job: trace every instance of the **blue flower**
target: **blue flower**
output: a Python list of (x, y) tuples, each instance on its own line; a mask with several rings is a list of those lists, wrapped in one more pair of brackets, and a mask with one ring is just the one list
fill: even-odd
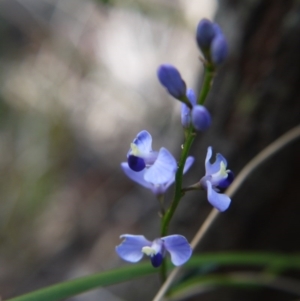
[(160, 66), (159, 67), (157, 71), (157, 75), (160, 82), (168, 91), (171, 95), (177, 99), (181, 100), (185, 97), (186, 89), (186, 85), (184, 81), (183, 81), (179, 72), (174, 66), (168, 64), (164, 64)]
[(119, 256), (124, 260), (133, 263), (137, 262), (141, 260), (144, 254), (150, 257), (153, 267), (159, 267), (162, 263), (163, 259), (168, 251), (171, 256), (171, 261), (175, 266), (179, 266), (185, 263), (191, 256), (192, 250), (188, 242), (184, 236), (178, 235), (171, 235), (156, 239), (152, 242), (148, 240), (142, 235), (135, 235), (125, 234), (120, 236), (120, 238), (124, 238), (124, 240), (120, 245), (116, 247), (116, 251)]
[(218, 34), (213, 40), (212, 44), (211, 45), (211, 58), (213, 62), (215, 65), (219, 65), (223, 63), (227, 57), (228, 55), (228, 45), (226, 40), (223, 34)]
[(210, 127), (211, 123), (211, 116), (207, 109), (202, 105), (197, 105), (196, 102), (196, 96), (193, 90), (192, 89), (188, 89), (186, 95), (192, 107), (192, 109), (190, 109), (187, 105), (183, 103), (181, 109), (181, 122), (184, 128), (188, 128), (192, 121), (194, 128), (198, 131), (204, 131), (208, 129)]
[[(133, 171), (130, 167), (128, 163), (125, 162), (121, 163), (121, 166), (126, 175), (132, 180), (145, 187), (152, 190), (155, 195), (160, 195), (165, 193), (169, 186), (173, 184), (175, 180), (175, 174), (178, 168), (177, 163), (175, 159), (172, 155), (167, 149), (162, 147), (159, 152), (156, 160), (153, 165), (138, 172)], [(184, 174), (190, 168), (194, 161), (194, 157), (188, 157), (185, 164), (184, 169)]]
[(209, 48), (213, 39), (215, 35), (215, 30), (212, 22), (206, 19), (202, 19), (199, 23), (197, 27), (196, 35), (196, 39), (199, 47), (201, 48), (199, 49), (205, 49)]
[(228, 45), (225, 37), (221, 29), (218, 24), (212, 22), (206, 19), (204, 19), (199, 22), (196, 33), (196, 39), (199, 47), (203, 52), (207, 59), (213, 63), (214, 65), (218, 65), (222, 64), (228, 55)]
[(127, 154), (127, 157), (128, 165), (132, 170), (137, 171), (135, 172), (141, 171), (148, 166), (152, 165), (155, 161), (157, 159), (158, 153), (157, 151), (153, 151), (152, 148), (152, 138), (150, 134), (150, 133), (145, 130), (144, 130), (140, 132), (139, 132), (137, 136), (133, 141), (131, 144), (131, 147)]
[(211, 116), (207, 109), (202, 105), (195, 105), (192, 110), (192, 115), (191, 113), (192, 118), (192, 122), (195, 129), (199, 131), (204, 131), (208, 129), (210, 127), (211, 123)]
[(208, 146), (208, 149), (205, 161), (205, 168), (206, 172), (204, 177), (200, 181), (201, 187), (207, 190), (207, 194), (208, 200), (210, 204), (220, 211), (224, 211), (230, 206), (231, 200), (227, 195), (222, 193), (232, 182), (234, 178), (232, 171), (226, 169), (227, 165), (226, 159), (219, 153), (216, 155), (216, 159), (214, 163), (209, 163), (212, 156), (212, 148)]
[[(191, 121), (191, 111), (189, 107), (184, 103), (182, 103), (181, 108), (181, 122), (184, 128), (189, 128)], [(187, 89), (186, 95), (192, 107), (195, 106), (197, 101), (196, 98), (195, 92), (191, 89)]]

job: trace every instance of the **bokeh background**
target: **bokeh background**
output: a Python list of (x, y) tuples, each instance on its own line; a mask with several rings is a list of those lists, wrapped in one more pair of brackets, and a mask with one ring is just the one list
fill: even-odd
[[(157, 202), (151, 193), (128, 180), (120, 169), (120, 163), (125, 160), (130, 143), (138, 132), (145, 129), (153, 135), (155, 149), (165, 146), (178, 158), (183, 137), (180, 121), (180, 104), (169, 96), (159, 84), (155, 73), (160, 63), (170, 63), (177, 66), (189, 87), (199, 90), (201, 86), (202, 68), (195, 40), (195, 28), (201, 18), (217, 19), (229, 42), (230, 52), (228, 60), (218, 71), (207, 105), (214, 119), (211, 129), (200, 135), (191, 152), (197, 160), (184, 182), (191, 185), (202, 177), (204, 170), (203, 164), (208, 144), (227, 157), (232, 170), (236, 173), (257, 153), (282, 134), (300, 122), (300, 6), (299, 1), (281, 0), (267, 1), (159, 0), (86, 1), (74, 0), (1, 0), (0, 5), (0, 275), (0, 296), (5, 299), (61, 281), (112, 269), (126, 264), (117, 257), (113, 248), (120, 243), (119, 235), (124, 233), (143, 234), (151, 240), (160, 234)], [(299, 192), (300, 144), (295, 142), (267, 162), (250, 177), (235, 196), (230, 209), (219, 218), (195, 252), (248, 250), (296, 253), (300, 251), (300, 196)], [(150, 300), (160, 286), (156, 276), (87, 293), (70, 299), (74, 301), (99, 300)], [(181, 233), (190, 240), (211, 209), (203, 193), (193, 192), (188, 195), (180, 205), (171, 227), (172, 232)], [(234, 300), (245, 299), (292, 300), (293, 294), (276, 292), (266, 289), (246, 291), (222, 288), (188, 300)]]

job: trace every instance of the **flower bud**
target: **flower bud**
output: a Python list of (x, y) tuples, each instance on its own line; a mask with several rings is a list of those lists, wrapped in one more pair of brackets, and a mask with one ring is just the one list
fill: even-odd
[(228, 47), (227, 42), (223, 34), (219, 34), (213, 39), (211, 47), (211, 55), (212, 61), (215, 65), (219, 65), (222, 64), (227, 57), (228, 53)]
[(157, 75), (160, 82), (168, 91), (172, 96), (178, 99), (185, 97), (186, 89), (186, 85), (184, 81), (183, 81), (179, 72), (174, 66), (168, 64), (164, 64), (159, 67), (157, 71)]
[(192, 112), (192, 122), (196, 130), (200, 131), (204, 131), (208, 129), (210, 126), (211, 122), (211, 118), (210, 114), (206, 108), (204, 106), (200, 105), (197, 105), (193, 107)]
[[(184, 128), (188, 128), (190, 126), (191, 120), (191, 111), (189, 107), (184, 103), (183, 103), (181, 107), (181, 122)], [(194, 89), (188, 89), (186, 93), (186, 95), (189, 101), (192, 106), (196, 105), (196, 96), (194, 91), (192, 90)]]
[(198, 45), (201, 50), (207, 50), (210, 46), (215, 34), (214, 24), (210, 21), (206, 19), (202, 19), (199, 23), (197, 27), (196, 36), (196, 38)]

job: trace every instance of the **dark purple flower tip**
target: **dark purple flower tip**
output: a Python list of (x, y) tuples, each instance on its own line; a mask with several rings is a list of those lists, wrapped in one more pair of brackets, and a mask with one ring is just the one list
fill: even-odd
[(210, 114), (206, 108), (204, 106), (200, 105), (197, 105), (193, 107), (192, 112), (192, 122), (196, 130), (200, 131), (204, 131), (208, 129), (210, 126), (211, 122), (211, 118)]
[(228, 171), (228, 175), (226, 179), (223, 179), (223, 180), (219, 182), (217, 188), (221, 191), (219, 192), (223, 192), (230, 186), (234, 179), (234, 175), (232, 171)]
[(222, 64), (227, 57), (228, 55), (228, 45), (226, 40), (223, 34), (218, 34), (213, 40), (211, 46), (211, 57), (212, 61), (215, 65), (219, 65)]
[(157, 71), (157, 75), (160, 82), (168, 91), (172, 96), (178, 99), (185, 97), (186, 91), (186, 85), (184, 81), (183, 81), (179, 72), (174, 66), (166, 64), (164, 64), (159, 67)]
[(138, 172), (143, 170), (146, 166), (145, 162), (142, 158), (134, 156), (135, 155), (129, 155), (128, 158), (128, 166), (134, 171)]
[(202, 19), (199, 23), (197, 27), (196, 36), (197, 43), (201, 50), (207, 50), (210, 46), (212, 41), (215, 36), (215, 33), (214, 24), (210, 21), (206, 19)]
[(161, 253), (158, 253), (156, 254), (152, 256), (151, 255), (151, 260), (152, 266), (156, 268), (160, 266), (161, 265), (163, 261), (163, 257)]

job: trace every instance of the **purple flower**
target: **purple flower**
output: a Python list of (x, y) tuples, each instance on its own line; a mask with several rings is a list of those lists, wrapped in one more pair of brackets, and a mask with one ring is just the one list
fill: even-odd
[(192, 115), (191, 113), (192, 118), (192, 122), (194, 126), (195, 129), (199, 131), (204, 131), (208, 129), (210, 127), (211, 123), (211, 116), (207, 109), (202, 105), (195, 105), (192, 110)]
[(155, 161), (158, 155), (158, 152), (152, 150), (152, 138), (150, 134), (150, 133), (145, 130), (144, 130), (140, 132), (139, 132), (137, 136), (133, 141), (131, 144), (131, 147), (127, 154), (127, 157), (128, 165), (132, 170), (137, 171), (135, 172), (141, 171), (148, 166), (152, 165)]
[[(188, 128), (190, 126), (191, 120), (191, 111), (189, 107), (186, 104), (182, 103), (181, 108), (181, 122), (184, 128)], [(195, 93), (192, 89), (188, 89), (186, 93), (186, 95), (192, 107), (196, 105), (196, 101), (197, 102)]]
[[(151, 166), (146, 168), (141, 171), (137, 172), (133, 171), (126, 162), (121, 163), (121, 166), (126, 175), (132, 180), (145, 187), (152, 190), (155, 195), (159, 195), (164, 194), (168, 187), (174, 183), (175, 179), (175, 174), (178, 168), (177, 163), (175, 159), (172, 155), (167, 149), (162, 147), (159, 152), (156, 161)], [(185, 164), (184, 169), (184, 174), (190, 168), (194, 161), (194, 157), (188, 157)]]
[(228, 56), (228, 45), (225, 37), (221, 29), (218, 24), (212, 22), (206, 19), (204, 19), (199, 22), (196, 33), (196, 38), (199, 48), (202, 50), (205, 57), (215, 65), (221, 65)]
[(152, 242), (148, 240), (142, 235), (135, 235), (125, 234), (120, 236), (120, 238), (124, 238), (124, 240), (120, 245), (116, 247), (116, 251), (119, 256), (124, 260), (133, 263), (137, 262), (141, 260), (144, 254), (150, 257), (153, 267), (159, 267), (162, 263), (163, 259), (168, 251), (171, 256), (171, 261), (175, 266), (179, 266), (185, 263), (191, 256), (192, 250), (188, 242), (184, 236), (178, 235), (171, 235), (156, 239)]
[(157, 75), (160, 82), (168, 91), (172, 96), (180, 100), (184, 97), (185, 97), (186, 89), (186, 85), (184, 81), (183, 81), (179, 72), (174, 66), (168, 64), (164, 64), (160, 66), (159, 67), (157, 71)]
[(208, 147), (207, 153), (205, 161), (205, 168), (206, 172), (204, 177), (200, 181), (201, 187), (207, 190), (207, 194), (208, 200), (211, 204), (213, 206), (220, 211), (225, 211), (229, 207), (231, 200), (227, 195), (222, 193), (232, 182), (234, 178), (233, 173), (229, 170), (226, 169), (227, 165), (226, 159), (219, 153), (216, 155), (216, 159), (214, 163), (209, 163), (212, 156), (212, 148)]
[(184, 128), (188, 128), (192, 122), (195, 129), (199, 131), (203, 131), (207, 130), (210, 126), (211, 122), (211, 118), (210, 114), (207, 109), (203, 106), (201, 105), (197, 105), (196, 102), (197, 102), (195, 93), (192, 89), (188, 89), (187, 91), (187, 95), (186, 95), (192, 107), (192, 109), (190, 109), (187, 105), (183, 103), (181, 109), (181, 122)]
[(226, 40), (223, 34), (218, 34), (213, 40), (212, 44), (211, 45), (211, 58), (213, 62), (215, 65), (219, 65), (223, 63), (227, 57), (228, 55), (228, 45)]
[(196, 37), (197, 42), (200, 49), (208, 49), (210, 46), (213, 39), (215, 35), (214, 23), (206, 19), (202, 19), (197, 26)]

